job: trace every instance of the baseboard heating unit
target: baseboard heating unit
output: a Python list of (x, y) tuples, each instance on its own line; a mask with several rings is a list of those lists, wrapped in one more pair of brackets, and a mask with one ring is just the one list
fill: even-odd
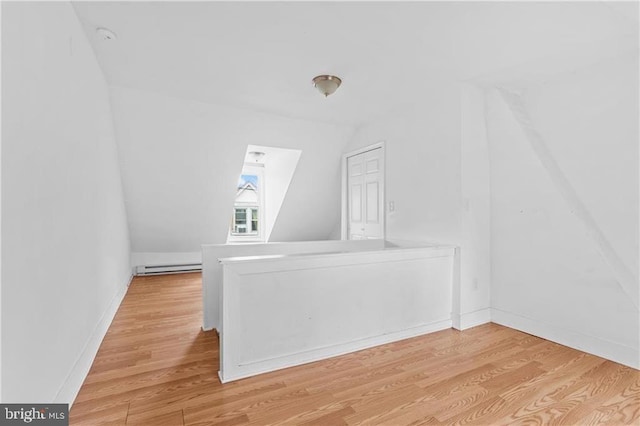
[(157, 265), (142, 265), (136, 266), (135, 273), (137, 275), (149, 275), (168, 274), (179, 273), (198, 272), (202, 271), (202, 263), (190, 263), (188, 264), (179, 264)]

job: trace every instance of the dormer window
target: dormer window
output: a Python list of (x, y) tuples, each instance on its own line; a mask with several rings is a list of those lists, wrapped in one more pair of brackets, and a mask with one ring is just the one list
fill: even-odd
[(269, 241), (281, 208), (301, 155), (301, 151), (276, 147), (253, 145), (247, 145), (242, 165), (238, 170), (239, 176), (235, 190), (233, 206), (229, 205), (229, 217), (227, 239), (227, 243), (264, 242)]
[(254, 175), (241, 175), (238, 186), (238, 190), (234, 207), (234, 216), (232, 234), (237, 235), (259, 235), (259, 223), (260, 201), (257, 186), (258, 176)]
[(246, 164), (238, 181), (229, 239), (232, 241), (263, 241), (264, 215), (264, 168), (258, 165), (250, 164)]

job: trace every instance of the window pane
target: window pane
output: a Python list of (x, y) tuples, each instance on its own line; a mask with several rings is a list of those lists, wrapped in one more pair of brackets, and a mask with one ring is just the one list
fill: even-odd
[(258, 188), (258, 181), (259, 177), (256, 175), (252, 175), (244, 174), (240, 176), (238, 183), (238, 189), (244, 188), (248, 183), (250, 186), (250, 188), (257, 192)]
[(258, 232), (258, 211), (257, 207), (252, 209), (251, 218), (251, 232), (256, 233)]
[(234, 222), (233, 233), (247, 233), (247, 226), (246, 209), (242, 208), (236, 208), (234, 216)]

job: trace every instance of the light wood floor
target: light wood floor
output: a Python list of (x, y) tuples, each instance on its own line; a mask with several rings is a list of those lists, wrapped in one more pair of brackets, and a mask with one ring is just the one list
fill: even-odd
[(201, 332), (201, 274), (176, 275), (136, 278), (129, 289), (70, 413), (71, 424), (220, 425), (312, 424), (321, 425), (358, 424), (411, 425), (425, 424), (532, 425), (640, 424), (640, 374), (636, 370), (495, 324), (487, 324), (463, 332), (447, 330), (327, 360), (275, 372), (223, 385), (218, 380), (218, 342), (215, 332)]

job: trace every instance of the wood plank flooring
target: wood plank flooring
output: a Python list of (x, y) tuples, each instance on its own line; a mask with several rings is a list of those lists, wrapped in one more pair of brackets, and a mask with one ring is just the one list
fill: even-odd
[(636, 370), (495, 324), (488, 324), (461, 332), (451, 329), (326, 360), (258, 376), (223, 385), (218, 380), (218, 341), (215, 332), (201, 332), (201, 274), (173, 275), (135, 278), (103, 342), (89, 374), (71, 410), (71, 425), (268, 425), (342, 425), (346, 424), (419, 425), (471, 424), (480, 425), (606, 425), (640, 424), (640, 373)]

